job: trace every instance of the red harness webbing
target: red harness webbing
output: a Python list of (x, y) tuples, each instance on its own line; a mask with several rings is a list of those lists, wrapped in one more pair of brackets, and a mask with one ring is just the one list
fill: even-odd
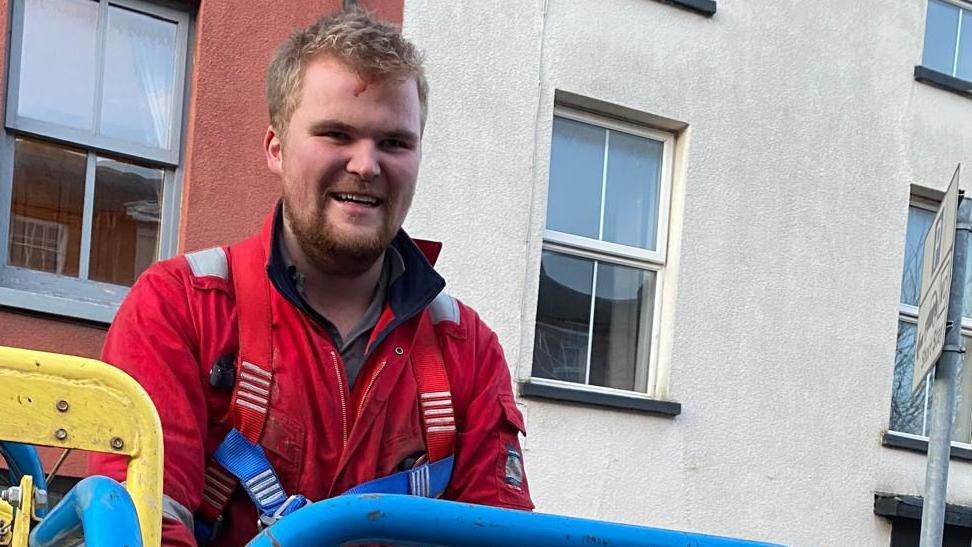
[[(229, 247), (230, 270), (233, 280), (239, 329), (240, 346), (237, 361), (237, 371), (232, 400), (232, 409), (235, 427), (252, 443), (258, 444), (263, 431), (269, 409), (273, 378), (272, 341), (272, 314), (270, 304), (270, 284), (265, 273), (267, 260), (260, 237), (256, 235)], [(206, 475), (199, 513), (212, 523), (221, 515), (238, 483), (237, 479), (227, 472), (210, 456), (207, 462)]]
[(454, 454), (456, 432), (454, 412), (449, 381), (446, 372), (444, 361), (432, 323), (429, 312), (424, 310), (416, 333), (412, 355), (413, 369), (418, 388), (421, 414), (429, 460), (434, 462)]
[(273, 374), (272, 345), (272, 317), (270, 303), (271, 286), (265, 272), (267, 261), (260, 238), (256, 235), (230, 248), (230, 258), (238, 318), (240, 346), (237, 373), (233, 397), (234, 426), (252, 443), (258, 444), (267, 418)]

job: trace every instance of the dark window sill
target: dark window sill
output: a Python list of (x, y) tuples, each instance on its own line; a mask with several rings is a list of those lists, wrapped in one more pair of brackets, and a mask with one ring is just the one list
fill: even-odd
[(520, 395), (529, 398), (538, 398), (586, 404), (595, 406), (637, 411), (650, 414), (671, 417), (681, 414), (681, 404), (677, 402), (667, 401), (588, 391), (579, 389), (526, 382), (520, 384)]
[[(890, 518), (903, 518), (921, 521), (923, 499), (919, 496), (875, 492), (874, 514)], [(972, 527), (972, 507), (953, 504), (946, 504), (945, 519), (945, 524), (965, 528)]]
[(919, 65), (915, 67), (914, 78), (918, 81), (946, 91), (952, 92), (968, 98), (972, 98), (972, 82), (961, 79)]
[(705, 16), (710, 17), (716, 13), (717, 6), (715, 0), (660, 0), (661, 2), (674, 5)]
[[(904, 449), (922, 453), (927, 453), (928, 441), (925, 439), (918, 439), (896, 434), (892, 431), (888, 431), (883, 435), (882, 444), (887, 447)], [(950, 458), (953, 460), (972, 461), (972, 449), (964, 447), (960, 447), (952, 445), (950, 452)]]

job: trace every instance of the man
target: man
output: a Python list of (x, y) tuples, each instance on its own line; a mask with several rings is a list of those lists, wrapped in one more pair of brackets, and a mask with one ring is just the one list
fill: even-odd
[[(400, 229), (413, 198), (421, 156), (427, 94), (420, 53), (393, 28), (358, 11), (327, 16), (287, 40), (269, 67), (267, 89), (271, 122), (264, 140), (268, 167), (282, 180), (282, 200), (267, 219), (261, 233), (237, 245), (200, 251), (155, 264), (137, 281), (108, 334), (102, 358), (128, 372), (146, 389), (158, 408), (165, 435), (165, 496), (164, 545), (192, 545), (194, 524), (205, 540), (222, 545), (242, 545), (257, 532), (258, 517), (271, 524), (299, 494), (315, 502), (374, 479), (432, 464), (455, 461), (442, 498), (523, 509), (532, 509), (518, 438), (524, 423), (513, 401), (508, 368), (495, 334), (467, 307), (442, 292), (444, 281), (432, 268), (439, 246), (412, 240)], [(261, 446), (272, 469), (253, 477), (240, 472), (227, 446), (231, 441), (248, 450)], [(93, 455), (90, 470), (121, 479), (125, 473), (123, 458)], [(414, 493), (437, 494), (427, 480), (425, 488), (412, 485)], [(254, 505), (272, 498), (278, 501), (270, 508)]]

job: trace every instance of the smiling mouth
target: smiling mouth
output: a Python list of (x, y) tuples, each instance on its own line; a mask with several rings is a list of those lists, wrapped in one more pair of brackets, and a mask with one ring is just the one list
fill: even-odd
[(349, 193), (331, 193), (329, 196), (339, 202), (348, 203), (372, 207), (376, 207), (382, 204), (383, 200), (379, 198), (365, 194)]

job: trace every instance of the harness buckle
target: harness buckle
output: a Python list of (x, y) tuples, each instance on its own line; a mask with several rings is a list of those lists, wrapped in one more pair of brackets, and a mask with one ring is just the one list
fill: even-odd
[(309, 502), (303, 495), (295, 494), (288, 497), (273, 513), (260, 515), (257, 522), (257, 527), (259, 531), (271, 526), (284, 517), (294, 512), (308, 504)]
[(197, 514), (194, 520), (194, 535), (197, 541), (201, 545), (210, 545), (214, 544), (222, 529), (225, 519), (223, 514), (218, 515), (216, 520), (211, 523), (207, 522)]

